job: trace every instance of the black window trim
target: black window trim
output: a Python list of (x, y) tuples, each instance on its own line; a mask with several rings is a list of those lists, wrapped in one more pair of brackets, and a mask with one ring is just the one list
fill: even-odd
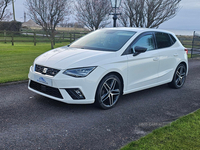
[[(131, 46), (137, 42), (142, 36), (149, 35), (153, 35), (153, 40), (155, 48), (155, 49), (152, 50), (158, 50), (171, 47), (172, 46), (177, 42), (177, 39), (171, 34), (166, 32), (156, 31), (147, 31), (145, 32), (144, 32), (137, 36), (137, 38), (133, 40), (133, 41), (126, 49), (122, 54), (121, 56), (126, 55), (133, 54), (131, 50)], [(170, 39), (170, 46), (162, 48), (158, 48), (156, 39), (156, 35), (155, 34), (157, 33), (163, 33), (168, 35)], [(176, 41), (174, 43), (173, 40), (171, 36), (172, 36), (174, 37)], [(151, 49), (150, 51), (152, 51)]]

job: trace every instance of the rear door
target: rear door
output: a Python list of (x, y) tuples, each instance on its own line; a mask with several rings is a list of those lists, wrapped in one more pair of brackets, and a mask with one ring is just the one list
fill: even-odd
[(171, 34), (160, 32), (155, 32), (155, 37), (156, 41), (157, 49), (159, 56), (159, 63), (160, 61), (158, 75), (159, 76), (158, 81), (159, 83), (163, 83), (170, 82), (173, 76), (175, 67), (176, 67), (178, 56), (177, 48), (173, 46), (172, 45), (176, 42), (174, 41), (173, 41), (171, 36), (169, 35)]

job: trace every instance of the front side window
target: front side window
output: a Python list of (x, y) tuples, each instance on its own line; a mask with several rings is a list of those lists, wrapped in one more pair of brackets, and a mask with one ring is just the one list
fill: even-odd
[(170, 47), (172, 45), (171, 40), (168, 34), (166, 33), (156, 32), (155, 35), (157, 44), (157, 48), (163, 48)]
[(147, 51), (155, 49), (153, 38), (153, 35), (149, 34), (150, 35), (145, 35), (138, 39), (131, 47), (133, 50), (134, 52), (134, 48), (137, 46), (147, 48)]

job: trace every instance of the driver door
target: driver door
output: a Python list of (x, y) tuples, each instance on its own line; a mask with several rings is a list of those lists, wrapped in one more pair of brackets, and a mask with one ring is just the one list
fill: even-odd
[[(159, 57), (157, 51), (155, 50), (155, 46), (154, 37), (152, 33), (146, 33), (141, 35), (130, 45), (129, 49), (131, 49), (132, 53), (127, 55), (128, 64), (127, 79), (127, 93), (140, 90), (143, 89), (156, 85), (157, 81), (159, 65)], [(136, 52), (134, 52), (134, 48), (137, 46), (147, 48), (147, 51), (143, 53), (138, 54), (135, 56), (132, 55)]]

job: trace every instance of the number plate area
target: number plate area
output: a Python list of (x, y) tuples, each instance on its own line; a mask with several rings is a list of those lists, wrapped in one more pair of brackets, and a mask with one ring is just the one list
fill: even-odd
[(52, 80), (48, 78), (37, 75), (34, 75), (34, 79), (35, 81), (48, 86), (52, 86)]

